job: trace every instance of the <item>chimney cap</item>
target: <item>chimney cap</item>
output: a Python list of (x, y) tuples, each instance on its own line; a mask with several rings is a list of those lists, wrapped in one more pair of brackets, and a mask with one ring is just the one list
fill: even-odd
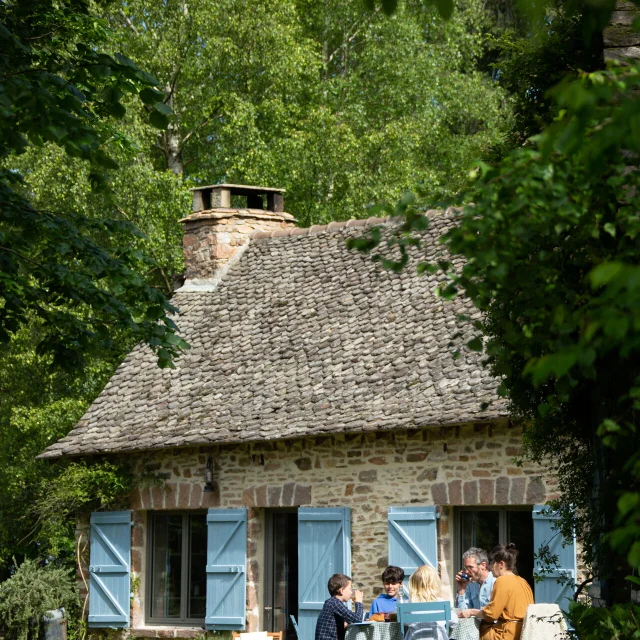
[(194, 187), (189, 189), (190, 191), (194, 191), (220, 189), (227, 189), (231, 190), (231, 195), (238, 195), (242, 196), (254, 194), (257, 195), (265, 193), (286, 193), (285, 189), (257, 186), (232, 184), (226, 183), (221, 183), (219, 184)]
[(226, 210), (231, 208), (231, 197), (236, 196), (243, 196), (247, 198), (247, 209), (264, 210), (263, 196), (266, 196), (266, 210), (275, 213), (284, 213), (283, 195), (285, 190), (275, 188), (223, 183), (216, 185), (201, 186), (190, 189), (193, 194), (193, 213), (212, 210)]

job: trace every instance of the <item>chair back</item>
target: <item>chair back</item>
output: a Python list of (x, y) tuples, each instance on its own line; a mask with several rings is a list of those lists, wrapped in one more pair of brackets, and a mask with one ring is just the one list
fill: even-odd
[(530, 604), (526, 611), (521, 636), (522, 640), (553, 640), (559, 638), (566, 637), (567, 633), (567, 625), (562, 612), (558, 604), (543, 603), (541, 604)]
[(232, 640), (283, 640), (283, 634), (282, 630), (277, 632), (232, 632)]
[(403, 630), (405, 625), (424, 622), (444, 622), (446, 626), (446, 631), (448, 636), (451, 614), (451, 604), (447, 601), (434, 601), (436, 602), (400, 603), (397, 604), (397, 612), (398, 620)]
[(300, 635), (298, 626), (295, 618), (292, 614), (289, 616), (291, 621), (297, 638), (300, 640)]

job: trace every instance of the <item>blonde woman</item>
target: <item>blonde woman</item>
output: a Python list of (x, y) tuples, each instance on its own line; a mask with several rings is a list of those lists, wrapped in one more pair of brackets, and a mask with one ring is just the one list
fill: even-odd
[[(410, 602), (433, 602), (438, 601), (443, 602), (447, 600), (440, 597), (441, 587), (441, 582), (437, 572), (434, 568), (428, 565), (422, 565), (416, 569), (409, 579)], [(452, 608), (451, 613), (450, 625), (454, 625), (458, 623), (458, 618)], [(438, 625), (445, 629), (445, 622), (438, 622)]]

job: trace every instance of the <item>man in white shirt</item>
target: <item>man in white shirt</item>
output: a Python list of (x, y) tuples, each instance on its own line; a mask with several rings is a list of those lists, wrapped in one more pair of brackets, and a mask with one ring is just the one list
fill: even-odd
[[(489, 603), (495, 578), (488, 567), (488, 555), (483, 549), (472, 547), (463, 554), (463, 568), (455, 577), (457, 590), (456, 607), (464, 610), (469, 609), (478, 610)], [(465, 580), (462, 576), (463, 572), (469, 576), (469, 580)], [(468, 617), (460, 612), (460, 617)]]

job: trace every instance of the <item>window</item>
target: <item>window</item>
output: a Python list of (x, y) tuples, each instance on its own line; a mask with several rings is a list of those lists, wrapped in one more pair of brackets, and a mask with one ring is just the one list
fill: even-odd
[(461, 565), (462, 554), (470, 547), (479, 547), (489, 552), (498, 544), (514, 543), (519, 551), (517, 567), (519, 575), (528, 581), (533, 589), (534, 584), (533, 579), (533, 523), (531, 506), (521, 508), (459, 508), (456, 512), (456, 529), (458, 533), (456, 537), (454, 565), (454, 574)]
[(206, 601), (206, 569), (207, 529), (206, 514), (202, 512), (190, 513), (170, 513), (150, 513), (148, 555), (147, 618), (149, 622), (168, 622), (172, 624), (204, 622)]
[(298, 523), (296, 511), (275, 510), (266, 512), (267, 522), (267, 529), (265, 551), (265, 608), (264, 613), (265, 629), (269, 631), (285, 630), (285, 638), (295, 640), (296, 634), (289, 616), (293, 615), (297, 621), (298, 615)]

